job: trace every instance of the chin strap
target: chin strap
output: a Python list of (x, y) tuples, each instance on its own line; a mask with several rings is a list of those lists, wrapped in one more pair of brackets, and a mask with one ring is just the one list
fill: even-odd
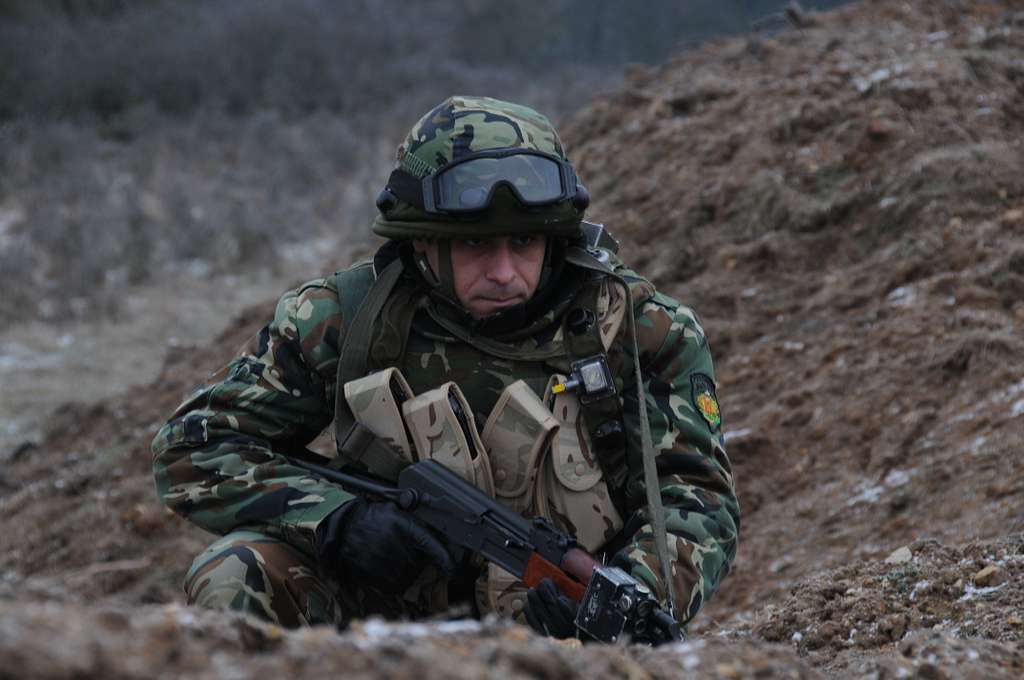
[(440, 270), (438, 273), (439, 285), (440, 289), (444, 295), (454, 302), (458, 302), (454, 284), (454, 275), (451, 257), (451, 239), (438, 239), (438, 259)]
[(412, 259), (422, 278), (432, 290), (433, 294), (444, 298), (447, 303), (459, 306), (454, 287), (454, 277), (451, 259), (451, 248), (449, 239), (437, 239), (439, 267), (440, 272), (435, 272), (425, 251), (412, 249)]
[(418, 271), (424, 280), (432, 287), (436, 287), (440, 286), (440, 282), (437, 277), (430, 264), (427, 255), (424, 251), (412, 250), (412, 258)]

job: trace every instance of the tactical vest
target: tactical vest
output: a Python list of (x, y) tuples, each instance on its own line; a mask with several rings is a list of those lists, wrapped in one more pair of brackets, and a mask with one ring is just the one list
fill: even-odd
[[(472, 390), (486, 375), (460, 377), (457, 370), (445, 372), (455, 380), (407, 381), (431, 360), (452, 361), (409, 346), (412, 324), (423, 292), (400, 282), (402, 263), (396, 260), (378, 274), (369, 263), (335, 275), (347, 333), (339, 356), (335, 427), (338, 455), (332, 465), (365, 471), (392, 480), (402, 467), (418, 459), (434, 458), (518, 512), (546, 516), (588, 550), (597, 551), (623, 528), (623, 518), (640, 503), (628, 482), (642, 474), (627, 458), (621, 395), (629, 365), (616, 341), (628, 310), (625, 295), (613, 284), (610, 270), (581, 249), (570, 249), (568, 262), (586, 270), (588, 276), (562, 316), (561, 324), (551, 341), (533, 349), (515, 348), (470, 334), (461, 327), (436, 319), (451, 337), (434, 341), (436, 347), (457, 346), (502, 365), (509, 378), (487, 413), (473, 407), (485, 398), (466, 399), (462, 389)], [(607, 353), (617, 383), (615, 393), (590, 400), (571, 392), (555, 394), (554, 385), (564, 381), (573, 361)], [(525, 586), (505, 571), (492, 565), (478, 584), (477, 602), (481, 609), (517, 619), (524, 603)]]

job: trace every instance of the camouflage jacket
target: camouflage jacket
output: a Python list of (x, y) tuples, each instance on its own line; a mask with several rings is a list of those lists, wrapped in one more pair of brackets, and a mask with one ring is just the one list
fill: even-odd
[[(230, 362), (179, 406), (153, 440), (156, 492), (171, 509), (208, 531), (221, 534), (245, 527), (280, 538), (311, 556), (316, 556), (316, 530), (331, 513), (354, 497), (343, 489), (310, 476), (280, 455), (305, 447), (331, 423), (334, 413), (337, 362), (347, 323), (333, 278), (313, 280), (282, 296), (273, 319)], [(662, 498), (666, 509), (677, 616), (683, 623), (693, 617), (723, 581), (735, 556), (740, 515), (714, 393), (713, 365), (703, 329), (693, 311), (659, 292), (647, 281), (614, 260), (615, 270), (630, 284), (652, 437), (659, 460)], [(461, 386), (478, 419), (487, 414), (506, 385), (522, 378), (540, 395), (551, 373), (565, 372), (559, 361), (520, 361), (490, 356), (448, 334), (434, 320), (436, 302), (423, 295), (399, 365), (416, 394), (452, 379)], [(656, 562), (652, 528), (638, 512), (613, 542), (623, 546), (633, 561), (633, 575), (646, 581), (664, 602), (667, 591)], [(624, 324), (609, 353), (609, 365), (626, 380), (621, 393), (629, 447), (640, 447), (639, 424), (628, 324)], [(558, 315), (566, 308), (555, 299), (548, 312), (507, 341), (524, 350), (558, 346)]]

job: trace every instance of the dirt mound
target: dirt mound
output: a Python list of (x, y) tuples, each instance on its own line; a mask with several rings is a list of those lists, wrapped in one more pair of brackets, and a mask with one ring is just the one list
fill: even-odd
[(733, 678), (820, 678), (788, 649), (757, 642), (732, 643), (716, 640), (700, 640), (656, 649), (591, 645), (584, 648), (537, 637), (524, 628), (496, 622), (457, 621), (434, 624), (388, 624), (378, 620), (364, 621), (342, 636), (328, 627), (291, 632), (241, 616), (189, 609), (176, 605), (142, 607), (132, 612), (116, 609), (86, 608), (50, 603), (0, 602), (0, 659), (6, 668), (21, 669), (20, 677), (75, 677), (148, 678), (158, 674), (189, 678), (252, 677), (324, 677), (331, 674), (348, 678), (544, 678), (549, 680), (625, 677), (637, 680), (679, 677), (680, 672), (696, 669), (715, 669), (701, 677)]
[[(753, 626), (753, 634), (767, 641), (791, 642), (817, 666), (822, 666), (833, 672), (850, 670), (849, 666), (864, 653), (884, 651), (904, 639), (908, 632), (928, 629), (933, 633), (915, 638), (918, 642), (900, 646), (903, 651), (921, 648), (920, 640), (937, 639), (939, 632), (955, 638), (974, 638), (1019, 643), (1024, 637), (1024, 539), (1019, 537), (1003, 542), (968, 545), (962, 549), (947, 548), (934, 541), (924, 541), (897, 549), (885, 560), (858, 563), (820, 574), (799, 583), (780, 606), (770, 605), (760, 613), (764, 618)], [(1002, 647), (1016, 653), (1013, 668), (1024, 673), (1024, 652), (1019, 644)]]
[[(221, 663), (302, 672), (304, 653), (316, 656), (366, 675), (422, 672), (441, 648), (469, 674), (500, 667), (497, 659), (547, 659), (566, 676), (592, 663), (599, 673), (642, 677), (678, 674), (695, 657), (703, 676), (734, 677), (769, 677), (814, 677), (818, 670), (856, 677), (1020, 677), (1024, 626), (1020, 625), (1024, 476), (1024, 232), (1024, 13), (1011, 1), (878, 2), (802, 18), (800, 29), (709, 44), (655, 69), (633, 68), (624, 91), (602, 96), (573, 119), (563, 134), (596, 201), (591, 213), (622, 239), (624, 258), (700, 313), (712, 344), (730, 451), (743, 508), (740, 554), (732, 576), (690, 631), (705, 637), (673, 652), (587, 648), (572, 651), (507, 630), (487, 628), (459, 653), (451, 640), (381, 648), (323, 632), (281, 633), (272, 654), (254, 655), (229, 638), (238, 625), (230, 616), (151, 607), (112, 626), (129, 653), (120, 658), (94, 638), (109, 607), (179, 601), (178, 582), (190, 558), (210, 538), (166, 513), (154, 500), (147, 447), (152, 433), (188, 389), (224, 361), (269, 313), (269, 307), (249, 311), (211, 348), (178, 349), (155, 384), (103, 404), (70, 406), (56, 416), (49, 436), (8, 463), (0, 476), (0, 564), (9, 593), (0, 597), (3, 631), (32, 630), (78, 639), (85, 663), (131, 677), (140, 642), (160, 633), (160, 621), (194, 617), (201, 634), (175, 622), (161, 664), (188, 675), (216, 675)], [(2, 661), (12, 660), (32, 636), (3, 634)], [(545, 675), (547, 666), (500, 666), (510, 673)], [(187, 666), (193, 653), (211, 657), (205, 665)]]
[(1024, 44), (1024, 15), (1009, 2), (867, 2), (814, 18), (811, 25), (773, 37), (724, 42), (678, 58), (656, 70), (633, 69), (627, 90), (599, 99), (576, 119), (567, 134), (595, 198), (595, 210), (623, 237), (628, 257), (701, 314), (717, 361), (720, 394), (744, 512), (740, 557), (733, 579), (708, 612), (720, 618), (780, 597), (792, 581), (814, 571), (886, 553), (924, 536), (951, 544), (1020, 531), (1024, 436), (1024, 343), (1021, 263), (1024, 256), (1024, 74), (1018, 57)]

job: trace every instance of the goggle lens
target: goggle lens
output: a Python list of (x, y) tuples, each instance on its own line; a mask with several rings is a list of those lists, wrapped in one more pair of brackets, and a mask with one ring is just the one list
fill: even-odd
[(455, 164), (438, 172), (434, 178), (438, 192), (438, 208), (442, 210), (463, 211), (472, 211), (486, 208), (496, 186), (503, 184), (509, 186), (523, 203), (538, 205), (556, 201), (567, 196), (560, 165), (556, 160), (535, 154), (519, 154), (500, 157), (479, 157)]

